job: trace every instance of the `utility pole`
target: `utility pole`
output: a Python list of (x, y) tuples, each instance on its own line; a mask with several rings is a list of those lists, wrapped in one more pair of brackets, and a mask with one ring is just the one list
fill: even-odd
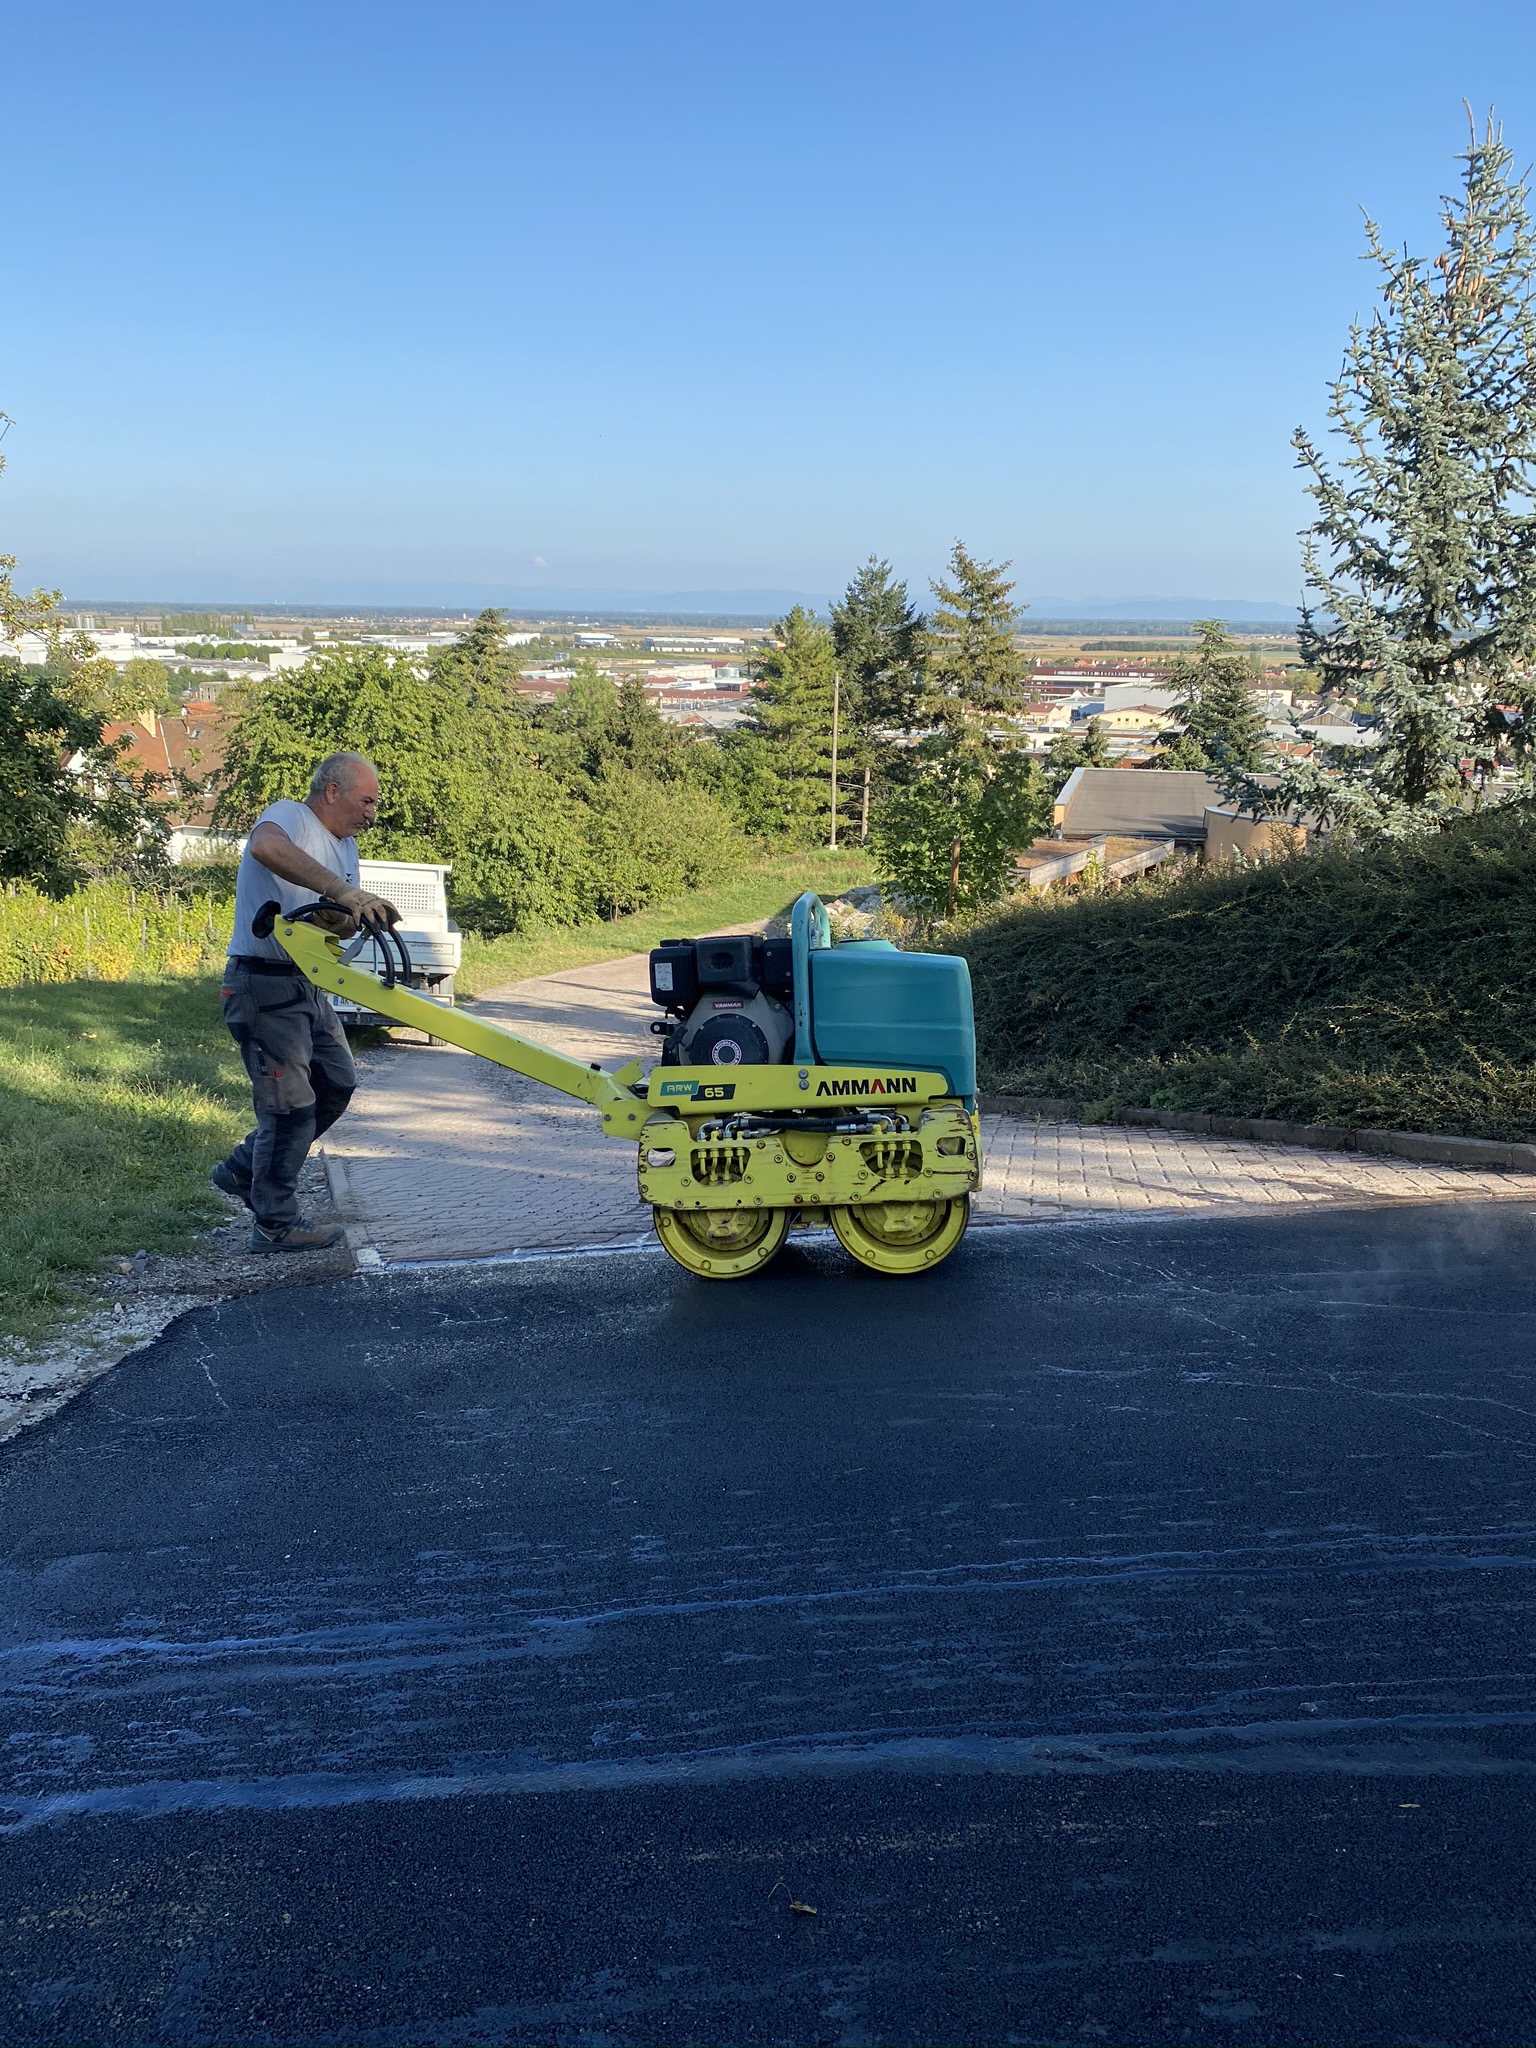
[(868, 841), (871, 774), (870, 766), (866, 765), (863, 772), (863, 781), (860, 835), (861, 844)]
[(838, 825), (838, 771), (840, 704), (840, 672), (834, 668), (833, 691), (832, 741), (831, 768), (831, 826), (829, 842), (829, 850), (836, 850)]

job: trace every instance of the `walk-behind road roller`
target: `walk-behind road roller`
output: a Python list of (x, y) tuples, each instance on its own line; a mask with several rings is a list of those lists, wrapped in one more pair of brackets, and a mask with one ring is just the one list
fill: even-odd
[(960, 1243), (983, 1171), (975, 1099), (975, 1039), (968, 967), (959, 958), (902, 951), (884, 939), (832, 942), (827, 911), (809, 891), (794, 906), (788, 940), (737, 935), (669, 940), (649, 955), (661, 1056), (606, 1073), (414, 991), (409, 953), (393, 934), (380, 975), (353, 964), (366, 935), (345, 948), (313, 921), (335, 908), (322, 900), (285, 917), (271, 904), (264, 915), (282, 946), (313, 984), (594, 1105), (606, 1134), (638, 1144), (638, 1186), (665, 1250), (689, 1272), (707, 1280), (739, 1279), (765, 1268), (794, 1228), (830, 1228), (855, 1260), (881, 1274), (914, 1274), (937, 1266)]

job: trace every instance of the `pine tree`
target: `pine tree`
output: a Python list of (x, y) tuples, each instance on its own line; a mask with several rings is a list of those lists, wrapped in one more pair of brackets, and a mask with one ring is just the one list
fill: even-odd
[(1026, 665), (1013, 640), (1018, 608), (1011, 599), (1015, 585), (1005, 578), (1009, 563), (996, 564), (974, 559), (960, 540), (955, 541), (950, 560), (950, 581), (935, 581), (931, 586), (937, 601), (927, 629), (927, 712), (941, 725), (956, 726), (980, 714), (1006, 713), (1021, 707), (1027, 694)]
[(1160, 741), (1155, 762), (1160, 767), (1221, 773), (1230, 770), (1254, 772), (1266, 763), (1267, 722), (1253, 691), (1254, 669), (1219, 619), (1196, 621), (1199, 642), (1193, 654), (1180, 656), (1169, 672), (1168, 685), (1180, 693), (1171, 711), (1181, 729)]
[(910, 755), (910, 772), (879, 808), (873, 835), (886, 873), (907, 902), (932, 915), (948, 916), (999, 896), (1014, 852), (1031, 841), (1049, 812), (1049, 794), (1038, 767), (1021, 751), (996, 742), (986, 721), (1021, 706), (1027, 693), (1026, 666), (1012, 640), (1017, 611), (1004, 565), (977, 560), (957, 539), (950, 558), (950, 580), (931, 584), (937, 602), (926, 632), (926, 685), (920, 714), (933, 728)]
[(831, 605), (832, 632), (843, 686), (844, 715), (851, 729), (909, 732), (918, 721), (923, 680), (925, 619), (911, 602), (906, 583), (894, 578), (890, 563), (871, 555), (850, 581), (842, 600)]
[(1061, 734), (1049, 743), (1044, 764), (1044, 773), (1053, 796), (1058, 793), (1078, 767), (1108, 767), (1111, 759), (1107, 740), (1098, 717), (1089, 719), (1081, 731)]
[(1381, 302), (1367, 325), (1353, 327), (1341, 375), (1331, 388), (1330, 416), (1346, 447), (1337, 469), (1302, 428), (1293, 437), (1317, 512), (1304, 544), (1307, 579), (1316, 601), (1304, 611), (1300, 653), (1332, 693), (1367, 696), (1378, 719), (1377, 745), (1360, 757), (1287, 763), (1269, 795), (1238, 779), (1233, 788), (1262, 808), (1312, 811), (1355, 830), (1404, 831), (1467, 806), (1502, 760), (1529, 762), (1536, 703), (1529, 669), (1536, 652), (1536, 252), (1526, 186), (1513, 175), (1511, 155), (1491, 117), (1481, 138), (1472, 131), (1458, 192), (1443, 201), (1444, 250), (1432, 261), (1387, 249), (1374, 222), (1367, 221), (1368, 257), (1379, 271)]
[(774, 821), (779, 832), (808, 843), (826, 839), (831, 822), (834, 697), (837, 671), (836, 653), (831, 630), (810, 612), (797, 604), (774, 628), (772, 641), (759, 658), (759, 679), (754, 690), (754, 727), (773, 766)]
[(910, 733), (921, 717), (926, 620), (910, 600), (906, 583), (894, 578), (890, 563), (871, 555), (847, 586), (843, 599), (831, 606), (831, 625), (840, 681), (840, 778), (857, 812), (859, 837), (867, 837), (870, 799), (878, 800), (893, 783), (904, 779), (910, 758), (898, 737)]

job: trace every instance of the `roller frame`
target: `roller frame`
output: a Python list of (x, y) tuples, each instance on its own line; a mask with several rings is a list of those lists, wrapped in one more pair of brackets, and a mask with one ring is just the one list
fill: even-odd
[[(758, 1207), (795, 1211), (801, 1224), (823, 1225), (831, 1209), (895, 1201), (954, 1201), (980, 1187), (983, 1167), (978, 1120), (970, 1107), (952, 1095), (943, 1074), (890, 1067), (847, 1068), (810, 1064), (726, 1069), (651, 1066), (635, 1058), (612, 1072), (580, 1061), (345, 961), (340, 940), (309, 922), (276, 917), (273, 936), (312, 984), (594, 1106), (605, 1134), (637, 1144), (639, 1195), (656, 1209), (674, 1210)], [(892, 1131), (801, 1131), (794, 1127), (800, 1113), (831, 1123), (878, 1119), (889, 1112)], [(785, 1117), (784, 1131), (742, 1138), (726, 1134), (731, 1116), (773, 1117)]]

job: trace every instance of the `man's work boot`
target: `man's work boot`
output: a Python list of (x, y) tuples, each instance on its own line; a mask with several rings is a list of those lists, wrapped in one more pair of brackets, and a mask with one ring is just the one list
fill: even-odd
[(344, 1229), (338, 1224), (316, 1224), (301, 1218), (293, 1224), (273, 1232), (266, 1231), (259, 1223), (253, 1221), (247, 1248), (251, 1253), (308, 1251), (332, 1248), (344, 1239)]
[(241, 1202), (249, 1209), (251, 1205), (250, 1193), (251, 1185), (248, 1180), (242, 1180), (231, 1168), (226, 1161), (221, 1161), (211, 1169), (210, 1179), (215, 1188)]

